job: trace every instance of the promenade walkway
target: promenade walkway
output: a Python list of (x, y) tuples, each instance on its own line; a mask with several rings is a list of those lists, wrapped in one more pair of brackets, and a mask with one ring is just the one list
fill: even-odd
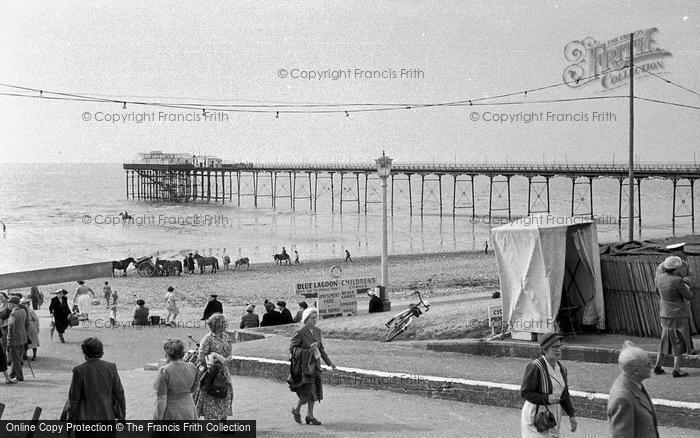
[[(325, 380), (331, 384), (418, 394), (433, 398), (443, 398), (516, 409), (521, 403), (519, 388), (524, 370), (532, 358), (482, 356), (451, 352), (438, 352), (424, 349), (428, 343), (385, 343), (328, 339), (323, 341), (327, 352), (338, 367), (337, 371), (327, 373)], [(700, 430), (700, 406), (697, 396), (700, 391), (700, 368), (688, 367), (689, 377), (674, 380), (669, 374), (653, 377), (645, 382), (659, 415), (660, 424), (679, 425)], [(569, 380), (572, 396), (581, 416), (604, 419), (608, 391), (620, 371), (617, 363), (599, 363), (563, 361), (569, 372)], [(288, 373), (288, 336), (274, 335), (264, 339), (236, 344), (233, 353), (237, 358), (237, 372), (242, 375), (261, 377), (283, 381)], [(617, 344), (620, 339), (606, 341)], [(570, 345), (566, 348), (573, 350), (578, 347)], [(650, 345), (643, 345), (648, 350)]]

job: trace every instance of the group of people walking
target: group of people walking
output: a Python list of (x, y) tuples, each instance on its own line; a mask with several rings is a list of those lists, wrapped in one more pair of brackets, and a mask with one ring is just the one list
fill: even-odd
[[(228, 324), (225, 314), (215, 313), (207, 319), (208, 332), (200, 341), (195, 364), (183, 361), (186, 352), (184, 343), (177, 339), (169, 339), (164, 343), (163, 348), (167, 363), (157, 371), (154, 384), (156, 399), (153, 416), (154, 420), (193, 420), (201, 418), (209, 420), (225, 420), (233, 415), (233, 388), (230, 368), (232, 364), (231, 345), (233, 341), (227, 332)], [(124, 391), (116, 365), (101, 359), (104, 353), (104, 346), (98, 338), (91, 337), (84, 340), (80, 345), (86, 362), (73, 368), (73, 375), (66, 403), (61, 418), (70, 421), (99, 420), (116, 420), (125, 418), (127, 407)], [(290, 343), (291, 366), (288, 382), (290, 390), (296, 392), (299, 400), (291, 412), (295, 421), (301, 423), (301, 407), (308, 405), (305, 420), (306, 424), (317, 425), (322, 424), (314, 415), (314, 404), (323, 398), (321, 374), (321, 360), (335, 369), (323, 346), (321, 330), (317, 328), (318, 311), (314, 307), (304, 310), (301, 320), (304, 325), (296, 331)]]

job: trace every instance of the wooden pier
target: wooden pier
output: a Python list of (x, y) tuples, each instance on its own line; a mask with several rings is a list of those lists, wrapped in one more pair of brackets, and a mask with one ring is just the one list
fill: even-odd
[[(126, 198), (154, 201), (185, 202), (229, 202), (241, 206), (241, 197), (251, 197), (256, 208), (260, 199), (270, 198), (272, 207), (276, 209), (280, 201), (285, 203), (293, 210), (300, 206), (316, 212), (319, 197), (329, 196), (331, 213), (349, 208), (356, 212), (366, 212), (369, 204), (382, 202), (377, 197), (380, 180), (373, 165), (349, 164), (264, 164), (242, 163), (224, 164), (214, 167), (197, 167), (191, 164), (136, 164), (123, 164), (126, 174)], [(397, 164), (392, 167), (390, 199), (389, 203), (393, 214), (396, 199), (407, 197), (410, 214), (418, 213), (422, 216), (434, 201), (439, 207), (438, 213), (442, 216), (449, 207), (453, 216), (462, 211), (475, 217), (474, 177), (479, 176), (489, 177), (489, 216), (512, 217), (511, 180), (516, 176), (528, 178), (528, 213), (550, 213), (550, 181), (553, 177), (571, 179), (571, 215), (594, 217), (593, 180), (600, 178), (618, 179), (619, 185), (618, 218), (630, 220), (625, 214), (628, 169), (626, 165), (587, 164)], [(641, 206), (642, 180), (653, 179), (671, 180), (673, 184), (673, 210), (671, 219), (674, 229), (678, 219), (689, 218), (694, 233), (695, 218), (694, 199), (694, 183), (700, 176), (700, 168), (697, 164), (635, 165), (636, 205)], [(451, 201), (443, 198), (443, 177), (451, 180), (453, 188)], [(420, 205), (414, 205), (416, 179), (420, 179)], [(635, 216), (641, 227), (642, 217), (640, 207)]]

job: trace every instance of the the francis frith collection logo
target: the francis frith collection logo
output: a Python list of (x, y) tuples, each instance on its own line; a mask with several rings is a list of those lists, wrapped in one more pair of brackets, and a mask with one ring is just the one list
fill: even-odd
[[(563, 71), (563, 78), (569, 87), (576, 88), (599, 84), (602, 91), (608, 91), (625, 85), (629, 79), (629, 65), (629, 46), (630, 34), (625, 34), (602, 43), (590, 37), (569, 42), (565, 47), (564, 53), (567, 61), (572, 63)], [(657, 74), (666, 72), (666, 60), (672, 55), (669, 51), (659, 47), (655, 39), (658, 28), (643, 29), (633, 33), (635, 76), (644, 76), (651, 72)]]

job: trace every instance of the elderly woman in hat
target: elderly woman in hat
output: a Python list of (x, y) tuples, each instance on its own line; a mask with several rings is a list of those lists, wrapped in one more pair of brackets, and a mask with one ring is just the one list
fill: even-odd
[(240, 325), (241, 329), (251, 328), (255, 328), (259, 326), (259, 316), (254, 312), (255, 306), (254, 304), (249, 304), (241, 318)]
[[(539, 335), (539, 341), (542, 352), (542, 356), (535, 360), (527, 366), (521, 387), (521, 396), (525, 401), (521, 414), (521, 431), (522, 437), (559, 437), (559, 429), (561, 422), (561, 409), (563, 408), (569, 417), (572, 433), (577, 429), (577, 422), (569, 393), (566, 368), (560, 363), (563, 337), (557, 333), (548, 333)], [(549, 410), (556, 420), (556, 425), (539, 433), (535, 425), (535, 417), (540, 410)]]
[(194, 398), (198, 416), (202, 416), (208, 420), (223, 420), (232, 415), (232, 404), (233, 392), (229, 368), (231, 351), (231, 343), (235, 341), (227, 334), (227, 319), (222, 313), (215, 313), (208, 318), (207, 323), (211, 332), (203, 337), (200, 343), (198, 355), (198, 364), (200, 369), (207, 369), (211, 372), (214, 368), (218, 368), (218, 372), (222, 372), (228, 382), (226, 394), (223, 398), (208, 394), (207, 387), (202, 385)]
[(305, 423), (315, 425), (321, 425), (321, 422), (314, 417), (314, 403), (323, 399), (321, 372), (321, 358), (329, 366), (335, 369), (336, 367), (326, 353), (322, 343), (322, 334), (320, 329), (316, 327), (318, 316), (318, 308), (308, 308), (303, 312), (302, 321), (303, 326), (294, 333), (290, 343), (290, 352), (291, 358), (290, 375), (288, 379), (290, 390), (296, 392), (299, 399), (296, 408), (292, 408), (291, 412), (296, 422), (301, 424), (301, 407), (305, 404), (309, 404)]
[(65, 343), (64, 334), (65, 330), (69, 327), (69, 317), (71, 313), (67, 300), (67, 296), (68, 292), (64, 289), (61, 289), (54, 292), (55, 295), (50, 302), (49, 310), (53, 318), (54, 327), (58, 334), (59, 339), (61, 343)]
[(693, 352), (693, 341), (690, 335), (689, 320), (690, 315), (685, 300), (693, 300), (693, 293), (690, 287), (688, 277), (682, 274), (683, 261), (678, 256), (671, 256), (666, 258), (656, 272), (655, 281), (656, 288), (660, 296), (660, 321), (662, 329), (660, 345), (654, 370), (654, 374), (664, 374), (665, 372), (661, 366), (663, 355), (673, 354), (674, 358), (673, 373), (673, 378), (684, 377), (689, 374), (680, 370), (681, 354)]

